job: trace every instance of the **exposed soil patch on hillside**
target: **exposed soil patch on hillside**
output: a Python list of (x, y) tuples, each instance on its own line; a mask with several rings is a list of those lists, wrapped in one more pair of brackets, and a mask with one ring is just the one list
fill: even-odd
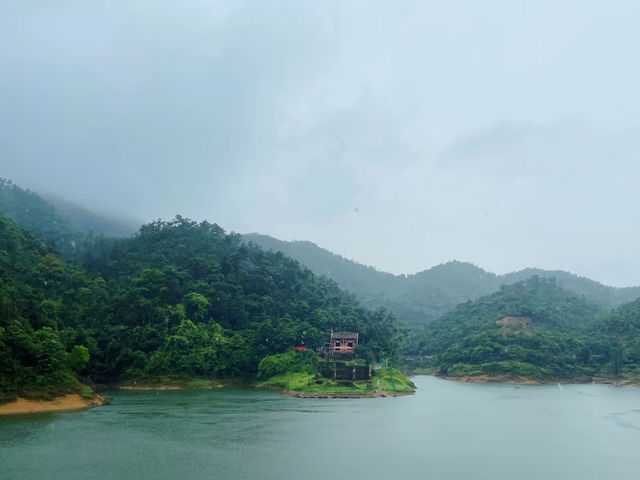
[(508, 316), (496, 321), (496, 324), (503, 326), (500, 331), (504, 337), (517, 334), (522, 333), (528, 336), (532, 335), (529, 325), (530, 319), (526, 317), (521, 317)]

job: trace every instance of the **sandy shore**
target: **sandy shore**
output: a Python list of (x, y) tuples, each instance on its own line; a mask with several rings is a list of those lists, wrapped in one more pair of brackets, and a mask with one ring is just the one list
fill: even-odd
[(11, 415), (50, 412), (70, 411), (78, 410), (90, 407), (102, 405), (106, 400), (99, 395), (95, 395), (92, 399), (87, 400), (76, 394), (69, 394), (49, 401), (29, 400), (20, 397), (13, 401), (6, 404), (0, 405), (0, 415)]

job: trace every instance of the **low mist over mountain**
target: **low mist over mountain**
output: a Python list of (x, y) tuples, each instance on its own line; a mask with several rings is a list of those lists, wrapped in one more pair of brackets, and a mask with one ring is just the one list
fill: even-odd
[(135, 233), (143, 222), (134, 219), (121, 217), (91, 210), (53, 194), (43, 194), (44, 198), (50, 202), (60, 216), (68, 220), (72, 226), (79, 230), (91, 232), (109, 237), (114, 237), (118, 238), (131, 236)]
[(76, 204), (55, 196), (44, 197), (37, 193), (14, 184), (11, 180), (0, 178), (0, 213), (15, 222), (22, 227), (35, 233), (51, 247), (67, 260), (76, 262), (80, 261), (85, 252), (91, 250), (91, 243), (100, 236), (111, 238), (120, 238), (130, 236), (139, 228), (134, 221), (94, 212)]
[(0, 213), (24, 228), (34, 233), (66, 258), (73, 258), (77, 252), (77, 245), (86, 238), (86, 233), (74, 228), (68, 220), (59, 215), (53, 205), (36, 193), (22, 188), (8, 180), (0, 178)]
[(454, 261), (439, 265), (412, 275), (396, 275), (379, 271), (372, 267), (362, 265), (332, 253), (308, 241), (282, 241), (269, 236), (254, 233), (243, 236), (246, 240), (271, 250), (278, 251), (297, 260), (317, 274), (331, 278), (342, 288), (352, 292), (368, 308), (386, 307), (411, 328), (429, 323), (450, 310), (459, 303), (474, 299), (498, 290), (501, 285), (514, 283), (535, 276), (555, 279), (560, 286), (578, 295), (583, 295), (606, 309), (611, 309), (640, 296), (640, 287), (619, 288), (603, 285), (593, 280), (562, 271), (550, 271), (531, 268), (503, 275), (497, 275), (469, 263)]

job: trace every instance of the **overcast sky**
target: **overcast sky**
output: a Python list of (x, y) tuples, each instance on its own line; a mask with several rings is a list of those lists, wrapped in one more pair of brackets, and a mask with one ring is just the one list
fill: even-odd
[(92, 208), (146, 220), (180, 215), (219, 223), (226, 231), (267, 233), (282, 239), (310, 240), (345, 257), (395, 273), (412, 273), (452, 259), (469, 261), (499, 274), (529, 266), (566, 270), (617, 286), (640, 284), (640, 2), (630, 1), (312, 1), (58, 1), (0, 0), (0, 175), (32, 189), (54, 193)]

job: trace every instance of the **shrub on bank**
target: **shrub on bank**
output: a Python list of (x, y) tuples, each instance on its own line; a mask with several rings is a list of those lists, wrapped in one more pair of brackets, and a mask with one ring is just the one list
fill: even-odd
[(318, 370), (318, 357), (313, 351), (302, 351), (296, 352), (292, 348), (283, 353), (267, 356), (260, 361), (258, 367), (258, 378), (264, 379), (293, 372), (299, 372), (311, 374), (315, 374)]

